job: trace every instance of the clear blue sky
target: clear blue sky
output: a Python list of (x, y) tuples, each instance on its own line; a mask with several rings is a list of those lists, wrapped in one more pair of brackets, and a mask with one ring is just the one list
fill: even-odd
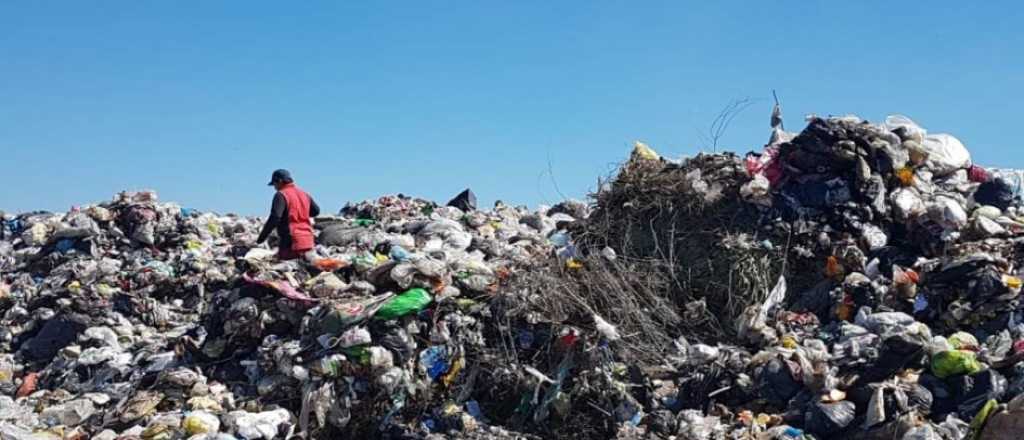
[(1024, 168), (1020, 117), (1024, 116), (1024, 8), (1019, 1), (962, 2), (820, 1), (514, 1), (296, 2), (230, 1), (182, 2), (132, 1), (4, 2), (0, 7), (0, 153), (0, 210), (66, 209), (73, 204), (106, 199), (122, 188), (154, 188), (165, 199), (202, 209), (264, 215), (272, 194), (265, 184), (273, 168), (287, 167), (327, 210), (334, 211), (346, 202), (398, 191), (444, 201), (468, 185), (488, 205), (496, 199), (533, 205), (560, 199), (547, 173), (549, 162), (561, 193), (580, 198), (628, 154), (632, 140), (642, 139), (669, 157), (698, 152), (708, 126), (721, 108), (736, 98), (753, 98), (757, 103), (736, 119), (721, 142), (731, 150), (758, 149), (767, 139), (771, 89), (780, 93), (788, 129), (803, 127), (803, 114), (856, 114), (877, 120), (892, 112), (909, 115), (930, 130), (958, 135), (982, 164)]

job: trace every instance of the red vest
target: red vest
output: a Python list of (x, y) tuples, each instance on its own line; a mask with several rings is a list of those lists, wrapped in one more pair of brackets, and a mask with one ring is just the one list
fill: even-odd
[(294, 251), (306, 251), (314, 248), (314, 237), (309, 215), (310, 207), (310, 196), (294, 184), (288, 184), (279, 191), (285, 198), (288, 206), (287, 213), (288, 226), (292, 241), (291, 248)]

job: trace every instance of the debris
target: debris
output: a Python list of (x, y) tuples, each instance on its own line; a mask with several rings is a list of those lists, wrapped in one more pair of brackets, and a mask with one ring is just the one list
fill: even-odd
[(351, 204), (316, 220), (317, 245), (307, 260), (279, 261), (269, 248), (249, 246), (262, 225), (254, 218), (200, 212), (162, 201), (151, 191), (118, 194), (113, 200), (57, 213), (0, 214), (0, 438), (270, 439), (275, 438), (727, 438), (952, 440), (967, 437), (1015, 438), (1024, 388), (1024, 304), (1021, 300), (1024, 235), (1019, 172), (977, 167), (961, 142), (951, 135), (930, 134), (907, 117), (895, 116), (878, 125), (854, 117), (812, 118), (800, 133), (785, 132), (776, 106), (769, 143), (760, 154), (700, 154), (680, 161), (667, 160), (639, 141), (617, 175), (587, 203), (570, 201), (532, 211), (499, 203), (481, 211), (469, 189), (444, 206), (400, 195)]

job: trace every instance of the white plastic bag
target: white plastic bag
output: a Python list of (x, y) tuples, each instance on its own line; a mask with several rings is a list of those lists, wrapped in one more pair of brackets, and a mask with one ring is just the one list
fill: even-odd
[(286, 423), (290, 420), (290, 413), (285, 409), (272, 410), (258, 413), (251, 413), (244, 411), (232, 411), (225, 416), (226, 424), (231, 428), (240, 436), (247, 439), (274, 439), (278, 434), (278, 428), (281, 424)]
[(740, 194), (744, 201), (764, 206), (770, 206), (772, 202), (770, 195), (770, 183), (763, 173), (759, 173), (753, 177), (753, 179), (743, 185), (740, 190)]
[(971, 163), (970, 153), (965, 147), (960, 140), (953, 136), (948, 134), (935, 134), (926, 136), (922, 143), (922, 147), (927, 156), (927, 166), (933, 171), (936, 176), (944, 176), (952, 173), (958, 170), (970, 167)]
[(958, 230), (967, 225), (968, 217), (966, 212), (959, 202), (952, 198), (944, 196), (937, 196), (933, 203), (928, 206), (928, 212), (931, 219), (948, 230)]
[(610, 341), (614, 341), (620, 339), (620, 336), (616, 328), (601, 317), (597, 314), (593, 314), (593, 320), (594, 320), (596, 329), (607, 339)]
[(927, 133), (925, 129), (909, 118), (903, 115), (890, 115), (885, 120), (884, 125), (888, 130), (893, 131), (899, 128), (903, 128), (905, 132), (905, 137), (922, 144)]

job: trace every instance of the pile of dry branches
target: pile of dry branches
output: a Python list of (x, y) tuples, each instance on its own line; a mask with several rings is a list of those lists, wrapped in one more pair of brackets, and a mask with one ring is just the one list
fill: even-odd
[(747, 306), (762, 300), (784, 268), (785, 248), (762, 245), (764, 238), (759, 236), (760, 214), (739, 197), (739, 187), (748, 180), (741, 159), (733, 154), (697, 155), (679, 164), (647, 160), (632, 160), (623, 165), (616, 177), (595, 196), (595, 211), (575, 236), (582, 249), (591, 250), (611, 247), (625, 257), (648, 261), (652, 270), (665, 270), (671, 281), (658, 295), (674, 305), (683, 313), (704, 309), (708, 318), (688, 327), (687, 333), (718, 339), (730, 336), (734, 328), (733, 322)]

